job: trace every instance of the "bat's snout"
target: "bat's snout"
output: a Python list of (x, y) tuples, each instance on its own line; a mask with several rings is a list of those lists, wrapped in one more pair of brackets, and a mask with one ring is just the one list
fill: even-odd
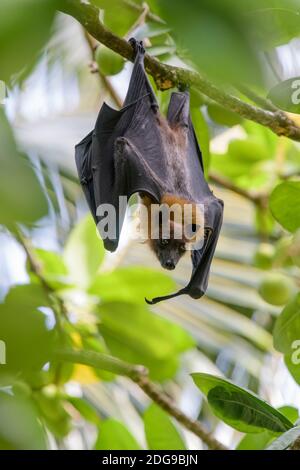
[(175, 265), (174, 261), (171, 260), (171, 259), (167, 259), (169, 260), (166, 260), (164, 264), (164, 268), (168, 269), (169, 270), (173, 270), (175, 269)]

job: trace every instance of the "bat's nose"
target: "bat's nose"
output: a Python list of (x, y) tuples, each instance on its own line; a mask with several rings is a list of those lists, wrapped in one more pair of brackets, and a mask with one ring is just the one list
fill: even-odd
[(169, 261), (168, 259), (165, 263), (165, 268), (169, 270), (171, 270), (175, 269), (175, 265), (173, 261), (169, 259)]

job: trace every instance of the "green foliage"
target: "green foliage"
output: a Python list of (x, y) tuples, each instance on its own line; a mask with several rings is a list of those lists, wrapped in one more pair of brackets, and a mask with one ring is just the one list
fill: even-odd
[(70, 278), (78, 287), (87, 288), (91, 283), (100, 266), (104, 256), (104, 252), (103, 243), (97, 234), (96, 225), (89, 214), (80, 221), (70, 234), (64, 249), (63, 259), (69, 271)]
[(31, 224), (43, 216), (47, 213), (47, 204), (45, 195), (35, 174), (28, 158), (24, 155), (18, 152), (12, 131), (2, 109), (0, 107), (0, 139), (1, 143), (0, 152), (1, 171), (0, 178), (0, 197), (1, 201), (0, 216), (0, 223), (8, 225), (16, 222), (22, 222), (27, 224)]
[[(51, 222), (57, 231), (57, 252), (28, 246), (37, 268), (32, 273), (32, 261), (26, 265), (31, 283), (11, 287), (0, 305), (0, 347), (5, 341), (7, 364), (0, 366), (0, 386), (8, 388), (0, 390), (0, 449), (41, 449), (47, 446), (45, 430), (62, 443), (76, 422), (86, 422), (100, 430), (95, 449), (140, 449), (140, 445), (123, 423), (112, 416), (128, 422), (128, 417), (140, 414), (144, 406), (135, 387), (126, 382), (129, 411), (118, 400), (118, 388), (124, 384), (118, 381), (118, 369), (113, 373), (82, 365), (78, 366), (53, 358), (53, 350), (59, 346), (112, 355), (123, 360), (148, 367), (152, 380), (168, 381), (165, 385), (178, 400), (191, 363), (216, 370), (219, 365), (228, 378), (234, 370), (241, 370), (249, 388), (256, 391), (266, 384), (262, 378), (262, 366), (272, 354), (272, 327), (275, 348), (283, 354), (286, 366), (296, 382), (300, 385), (300, 355), (299, 294), (290, 302), (290, 294), (299, 283), (300, 249), (299, 237), (300, 189), (299, 183), (300, 153), (298, 145), (287, 139), (278, 137), (265, 127), (242, 119), (236, 114), (207, 100), (204, 93), (191, 87), (191, 115), (202, 152), (206, 176), (209, 168), (237, 187), (263, 196), (260, 204), (242, 203), (242, 199), (220, 188), (213, 188), (225, 201), (225, 221), (213, 266), (207, 296), (198, 302), (184, 297), (148, 309), (143, 300), (175, 291), (174, 281), (164, 274), (145, 266), (152, 264), (149, 257), (127, 250), (125, 267), (118, 267), (110, 271), (103, 269), (104, 249), (90, 215), (76, 223), (76, 211), (79, 186), (61, 167), (57, 173), (64, 194), (59, 196), (43, 162), (41, 173), (22, 152), (21, 140), (16, 142), (11, 126), (1, 107), (0, 112), (0, 196), (1, 200), (0, 223), (6, 237), (13, 238), (17, 222), (30, 240), (33, 226), (46, 227), (48, 210), (51, 204)], [(239, 82), (260, 84), (266, 69), (262, 53), (299, 36), (299, 0), (193, 1), (148, 0), (151, 10), (163, 19), (141, 19), (142, 1), (135, 4), (121, 0), (90, 0), (101, 8), (100, 18), (108, 28), (121, 37), (143, 39), (147, 52), (177, 66), (180, 59), (222, 84), (222, 88), (236, 95)], [(7, 82), (7, 91), (16, 83), (21, 84), (33, 69), (39, 56), (47, 56), (47, 67), (51, 68), (51, 60), (74, 78), (74, 66), (65, 46), (68, 42), (68, 23), (62, 15), (54, 25), (59, 35), (43, 48), (50, 38), (57, 0), (2, 0), (0, 7), (0, 78)], [(246, 432), (236, 449), (286, 449), (299, 434), (298, 426), (292, 427), (298, 416), (294, 408), (286, 407), (276, 410), (249, 391), (219, 377), (206, 374), (193, 374), (194, 381), (205, 395), (215, 416), (239, 431)], [(191, 445), (187, 434), (186, 445), (173, 418), (152, 403), (137, 421), (150, 449), (181, 450)], [(213, 124), (230, 127), (240, 124), (240, 136), (231, 140), (223, 154), (209, 154), (210, 135), (223, 130)], [(268, 96), (275, 104), (288, 111), (299, 112), (299, 105), (291, 104), (292, 78), (273, 88)], [(96, 58), (101, 72), (107, 75), (120, 72), (124, 64), (123, 58), (100, 46)], [(78, 109), (87, 109), (84, 81), (89, 55), (76, 77), (81, 97)], [(176, 271), (176, 281), (181, 285), (191, 275), (187, 262), (183, 259)], [(62, 201), (75, 228), (65, 235), (60, 209)], [(74, 380), (84, 393), (81, 398), (68, 395), (66, 385)], [(172, 90), (157, 93), (161, 111), (165, 113)], [(198, 410), (213, 432), (217, 421), (208, 414), (205, 405)], [(33, 146), (33, 154), (43, 157), (43, 146)], [(53, 142), (42, 138), (47, 157)], [(94, 105), (96, 97), (89, 85), (87, 96)], [(15, 265), (14, 251), (4, 255)], [(17, 113), (16, 122), (24, 124), (23, 114)], [(58, 140), (67, 138), (64, 134), (53, 136)], [(266, 270), (272, 270), (271, 277), (265, 278)], [(263, 86), (254, 89), (265, 95)], [(286, 304), (281, 313), (277, 306)], [(211, 120), (205, 122), (206, 112)], [(59, 41), (65, 47), (60, 51)], [(73, 148), (73, 139), (67, 146)]]
[(288, 181), (277, 185), (270, 197), (270, 208), (272, 213), (274, 217), (283, 227), (291, 232), (295, 232), (296, 230), (300, 228), (300, 182), (296, 181)]
[(0, 7), (0, 78), (6, 81), (10, 80), (12, 75), (22, 71), (26, 67), (28, 72), (35, 62), (41, 49), (48, 39), (50, 34), (51, 26), (54, 18), (56, 6), (58, 5), (58, 1), (54, 0), (2, 0)]
[[(264, 450), (272, 441), (276, 441), (276, 435), (269, 431), (264, 431), (259, 433), (251, 434), (246, 434), (241, 440), (235, 450)], [(298, 419), (298, 409), (291, 406), (283, 406), (277, 410), (293, 423)], [(290, 428), (292, 429), (286, 432), (288, 433), (295, 428)], [(279, 439), (282, 437), (280, 435)]]
[(100, 420), (100, 417), (93, 406), (85, 399), (72, 396), (68, 396), (67, 399), (70, 404), (79, 412), (83, 419), (87, 421), (96, 425), (98, 425)]
[(140, 446), (132, 435), (122, 423), (114, 419), (108, 419), (102, 423), (99, 430), (99, 434), (94, 448), (97, 450), (139, 450)]
[(274, 439), (274, 435), (273, 435), (268, 431), (258, 432), (260, 433), (250, 434), (246, 434), (241, 440), (236, 448), (236, 450), (261, 450), (265, 449), (269, 442), (273, 440)]
[(287, 431), (271, 443), (267, 448), (267, 450), (284, 450), (288, 448), (300, 435), (300, 426), (295, 426), (295, 427)]
[(70, 286), (68, 278), (68, 270), (60, 254), (55, 252), (37, 248), (33, 250), (33, 251), (39, 264), (43, 277), (47, 282), (54, 290), (58, 290), (62, 288)]
[(299, 341), (292, 344), (296, 347), (292, 348), (294, 347), (291, 348), (294, 349), (292, 353), (286, 353), (284, 356), (284, 361), (286, 366), (296, 383), (300, 385), (300, 366), (299, 368), (300, 360), (300, 345)]
[(242, 118), (238, 115), (223, 107), (217, 104), (209, 104), (207, 107), (208, 114), (211, 119), (216, 123), (223, 126), (231, 127), (235, 125), (241, 124), (242, 120)]
[(275, 409), (252, 393), (222, 378), (207, 374), (195, 373), (192, 376), (195, 383), (206, 396), (211, 407), (215, 415), (234, 428), (242, 432), (256, 433), (266, 429), (275, 433), (284, 432), (292, 427), (292, 423), (283, 415)]
[(238, 186), (245, 189), (263, 190), (269, 187), (274, 180), (276, 173), (276, 166), (272, 160), (275, 156), (278, 143), (278, 138), (267, 129), (261, 127), (254, 123), (244, 122), (243, 126), (246, 133), (245, 137), (231, 140), (228, 145), (227, 152), (220, 154), (212, 154), (211, 163), (211, 169), (232, 181)]
[(300, 104), (298, 103), (299, 99), (299, 87), (300, 81), (299, 77), (294, 77), (279, 83), (275, 86), (269, 91), (268, 98), (279, 108), (289, 112), (294, 113), (300, 114)]
[(1, 366), (0, 375), (13, 374), (19, 374), (37, 370), (49, 360), (54, 343), (54, 331), (47, 328), (46, 315), (39, 310), (42, 306), (49, 308), (49, 300), (42, 287), (38, 285), (29, 284), (15, 287), (10, 290), (4, 301), (0, 306), (0, 326), (1, 338), (5, 343), (8, 357), (7, 364)]
[(4, 392), (0, 391), (0, 413), (1, 417), (0, 424), (0, 450), (39, 450), (46, 449), (46, 437), (43, 429), (36, 416), (36, 410), (32, 401), (23, 397), (12, 396)]
[(65, 404), (64, 400), (56, 386), (52, 384), (45, 387), (40, 391), (34, 393), (35, 403), (37, 404), (40, 415), (43, 421), (47, 427), (56, 437), (60, 439), (68, 435), (71, 429), (71, 421), (69, 413), (65, 410)]
[(291, 302), (287, 304), (276, 321), (273, 332), (274, 345), (277, 350), (287, 354), (292, 352), (292, 345), (294, 341), (299, 340), (300, 336), (300, 294), (298, 294)]
[(171, 292), (175, 287), (174, 283), (170, 277), (160, 272), (153, 269), (135, 266), (132, 266), (124, 268), (120, 268), (108, 273), (102, 273), (95, 276), (94, 281), (89, 289), (89, 293), (96, 295), (103, 301), (117, 301), (140, 303), (144, 304), (146, 298), (150, 299), (160, 295), (165, 295)]
[(239, 77), (248, 81), (257, 81), (259, 77), (259, 69), (257, 60), (255, 56), (254, 49), (249, 41), (247, 23), (241, 14), (239, 5), (228, 2), (217, 1), (213, 3), (207, 0), (200, 2), (194, 0), (189, 3), (188, 7), (184, 1), (173, 2), (169, 0), (164, 0), (156, 3), (159, 12), (180, 38), (180, 40), (188, 50), (192, 59), (199, 69), (219, 80), (236, 80), (236, 64), (239, 63)]
[(157, 405), (153, 404), (144, 412), (144, 418), (145, 432), (149, 450), (185, 450), (186, 448), (182, 438), (180, 434), (172, 422), (168, 414), (161, 409)]
[(127, 302), (106, 302), (98, 307), (99, 318), (100, 320), (99, 329), (105, 340), (110, 352), (114, 355), (133, 364), (140, 363), (149, 368), (152, 379), (162, 380), (173, 377), (178, 367), (181, 353), (193, 347), (195, 343), (192, 337), (180, 327), (174, 323), (150, 312), (146, 306)]

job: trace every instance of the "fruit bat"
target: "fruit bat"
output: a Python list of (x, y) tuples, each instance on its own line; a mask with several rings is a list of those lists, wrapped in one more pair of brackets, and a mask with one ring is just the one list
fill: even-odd
[[(80, 181), (91, 212), (98, 227), (105, 215), (97, 209), (108, 204), (113, 206), (117, 214), (115, 233), (103, 240), (106, 250), (115, 251), (117, 247), (128, 200), (135, 192), (152, 203), (160, 204), (170, 196), (176, 199), (204, 205), (204, 239), (201, 248), (191, 250), (192, 272), (189, 283), (175, 293), (146, 301), (153, 304), (183, 294), (187, 294), (195, 299), (202, 297), (207, 288), (210, 268), (222, 224), (223, 212), (223, 201), (215, 197), (205, 180), (202, 156), (189, 113), (189, 91), (172, 92), (166, 118), (161, 115), (156, 98), (144, 69), (144, 50), (142, 42), (130, 39), (136, 54), (133, 70), (123, 108), (119, 110), (115, 110), (105, 103), (101, 107), (94, 129), (75, 148), (75, 158)], [(162, 253), (166, 244), (165, 240), (160, 240), (158, 251)], [(168, 268), (168, 260), (161, 264)]]

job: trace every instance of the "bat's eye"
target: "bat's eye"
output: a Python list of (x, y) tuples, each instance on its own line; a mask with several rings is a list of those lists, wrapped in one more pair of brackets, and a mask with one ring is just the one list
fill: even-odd
[(161, 239), (160, 243), (162, 247), (163, 246), (167, 246), (169, 244), (169, 240), (167, 239)]

